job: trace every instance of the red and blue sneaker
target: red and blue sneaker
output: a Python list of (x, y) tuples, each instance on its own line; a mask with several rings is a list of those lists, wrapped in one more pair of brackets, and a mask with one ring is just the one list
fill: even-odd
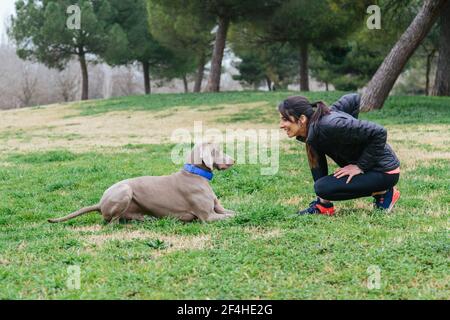
[(328, 215), (330, 216), (334, 215), (335, 211), (333, 203), (330, 202), (326, 203), (322, 203), (318, 197), (317, 200), (313, 201), (310, 203), (308, 208), (297, 212), (297, 215), (318, 214)]
[(399, 200), (400, 196), (400, 192), (394, 187), (390, 189), (384, 194), (380, 195), (375, 195), (374, 198), (374, 208), (385, 210), (389, 213), (393, 208), (396, 202)]

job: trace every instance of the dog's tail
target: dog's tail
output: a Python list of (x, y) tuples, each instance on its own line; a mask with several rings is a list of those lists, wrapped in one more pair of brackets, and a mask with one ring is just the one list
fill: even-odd
[(97, 204), (96, 205), (83, 208), (64, 217), (56, 219), (48, 219), (48, 222), (53, 223), (57, 223), (66, 221), (74, 218), (87, 213), (95, 211), (100, 211), (100, 206), (101, 205)]

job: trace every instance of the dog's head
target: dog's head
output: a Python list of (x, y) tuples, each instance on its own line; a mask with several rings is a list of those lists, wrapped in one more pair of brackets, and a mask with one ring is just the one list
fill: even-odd
[(226, 170), (234, 164), (234, 160), (230, 157), (222, 152), (217, 144), (207, 142), (205, 143), (196, 144), (186, 159), (186, 163), (193, 164), (197, 166), (204, 167), (212, 171), (214, 169), (222, 170)]

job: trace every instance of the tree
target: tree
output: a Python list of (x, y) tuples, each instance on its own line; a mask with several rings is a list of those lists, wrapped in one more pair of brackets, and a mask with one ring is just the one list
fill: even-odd
[(419, 59), (425, 60), (425, 86), (424, 91), (425, 95), (430, 95), (431, 91), (431, 86), (430, 75), (432, 67), (433, 61), (436, 56), (436, 54), (439, 50), (439, 40), (438, 29), (435, 24), (432, 28), (427, 37), (423, 40), (421, 44), (417, 50), (417, 55)]
[(309, 63), (310, 59), (309, 54), (312, 46), (317, 46), (335, 41), (337, 39), (345, 37), (357, 27), (362, 18), (361, 12), (364, 12), (365, 1), (354, 3), (354, 1), (336, 0), (332, 1), (328, 0), (318, 0), (314, 1), (304, 0), (286, 0), (275, 12), (269, 22), (262, 25), (265, 30), (262, 36), (262, 41), (288, 43), (294, 48), (296, 48), (299, 62), (300, 90), (305, 91), (309, 91)]
[(280, 44), (275, 43), (267, 46), (268, 47), (262, 46), (263, 54), (263, 58), (265, 62), (266, 70), (266, 76), (269, 81), (273, 82), (272, 90), (287, 89), (288, 85), (294, 81), (298, 74), (297, 70), (299, 69), (299, 63), (297, 55), (295, 51), (289, 44)]
[(133, 65), (129, 65), (125, 67), (119, 68), (119, 72), (116, 71), (112, 76), (112, 82), (113, 92), (119, 96), (123, 95), (125, 96), (129, 96), (136, 93), (137, 84), (136, 83), (136, 78), (135, 69)]
[(75, 66), (76, 68), (75, 62), (70, 61), (64, 70), (60, 71), (56, 76), (56, 83), (57, 85), (55, 89), (58, 94), (63, 100), (65, 102), (72, 101), (76, 99), (76, 94), (78, 90), (78, 86), (79, 80), (76, 74)]
[[(318, 53), (312, 55), (312, 59), (309, 68), (310, 66), (311, 75), (317, 80), (325, 84), (326, 91), (329, 91), (329, 87), (332, 82), (334, 77), (334, 72), (330, 69), (332, 68), (332, 64), (324, 58), (320, 52), (316, 52)], [(341, 89), (336, 89), (339, 90)]]
[[(431, 92), (431, 81), (430, 76), (433, 66), (435, 66), (435, 57), (439, 50), (439, 28), (435, 23), (428, 34), (404, 67), (404, 72), (408, 71), (403, 78), (401, 83), (395, 84), (396, 92), (410, 94), (422, 94), (429, 95)], [(412, 20), (416, 17), (422, 6), (423, 0), (385, 0), (381, 1), (383, 16), (383, 28), (381, 37), (388, 46), (391, 43), (390, 50), (402, 33), (410, 24)], [(380, 56), (385, 56), (389, 53), (389, 49), (385, 54), (380, 54)], [(418, 73), (423, 69), (424, 75)], [(421, 70), (407, 70), (412, 68)], [(424, 80), (422, 82), (422, 75)]]
[(36, 73), (36, 66), (37, 65), (25, 64), (22, 69), (22, 74), (21, 79), (22, 77), (21, 89), (18, 98), (22, 106), (30, 106), (35, 95), (37, 90), (38, 80)]
[(108, 41), (107, 25), (106, 20), (110, 13), (109, 1), (103, 0), (96, 1), (90, 0), (77, 0), (81, 15), (81, 29), (69, 29), (66, 24), (68, 18), (67, 9), (74, 1), (66, 0), (55, 1), (45, 0), (17, 0), (16, 5), (16, 17), (11, 16), (11, 26), (8, 30), (8, 35), (16, 43), (18, 55), (23, 59), (34, 59), (52, 68), (64, 69), (65, 64), (75, 55), (78, 59), (80, 64), (82, 77), (82, 90), (81, 99), (86, 100), (89, 96), (89, 80), (87, 62), (87, 56), (93, 54), (101, 54), (106, 48)]
[[(248, 53), (239, 56), (242, 60), (237, 66), (240, 74), (233, 76), (233, 79), (241, 82), (241, 84), (248, 84), (254, 87), (255, 91), (261, 82), (267, 79), (264, 66), (264, 62), (260, 60), (256, 54), (252, 53)], [(268, 83), (269, 92), (271, 89), (271, 85), (272, 84)]]
[(395, 33), (395, 26), (387, 26), (387, 19), (383, 19), (383, 24), (384, 30), (368, 30), (365, 25), (350, 37), (338, 40), (331, 43), (326, 42), (315, 46), (312, 56), (310, 68), (313, 77), (327, 84), (333, 84), (336, 90), (349, 91), (354, 91), (364, 86), (371, 78), (383, 60), (383, 58), (389, 51), (390, 44), (395, 42), (391, 33)]
[[(429, 95), (431, 92), (431, 83), (430, 76), (436, 55), (439, 50), (439, 31), (435, 23), (405, 66), (403, 71), (408, 71), (404, 78), (405, 83), (395, 84), (400, 90), (397, 91), (408, 94), (422, 94)], [(383, 28), (383, 37), (389, 34), (389, 43), (393, 35), (395, 36), (390, 49), (402, 34), (402, 31), (397, 34), (391, 30), (403, 31), (409, 26), (412, 20), (416, 17), (422, 6), (422, 0), (387, 0), (382, 11), (387, 13), (383, 16), (383, 25), (389, 25)], [(423, 68), (424, 75), (419, 74)], [(390, 52), (388, 51), (381, 56), (385, 56)], [(412, 68), (420, 70), (407, 70)], [(424, 81), (421, 81), (423, 76)], [(407, 79), (411, 77), (414, 79)]]
[[(376, 71), (391, 48), (416, 15), (421, 6), (421, 0), (387, 0), (376, 2), (381, 7), (382, 17), (382, 30), (367, 28), (366, 23), (362, 23), (358, 30), (347, 37), (342, 38), (335, 41), (316, 44), (313, 49), (310, 67), (313, 77), (327, 84), (332, 83), (337, 90), (353, 91), (366, 85)], [(434, 55), (435, 43), (434, 37), (430, 33), (422, 44), (421, 48), (417, 52), (415, 59), (428, 59), (431, 64)], [(421, 61), (407, 65), (405, 68), (422, 66)], [(411, 74), (418, 75), (415, 71)], [(417, 84), (414, 90), (418, 90)]]
[(374, 109), (381, 109), (396, 80), (406, 64), (408, 60), (426, 36), (441, 12), (442, 9), (448, 0), (425, 0), (422, 7), (417, 15), (384, 60), (371, 80), (368, 84), (362, 96), (361, 103), (361, 111), (368, 111)]
[(448, 1), (441, 15), (440, 22), (440, 30), (439, 51), (439, 55), (438, 59), (436, 75), (435, 80), (435, 86), (433, 94), (439, 96), (450, 96), (450, 1)]
[(194, 15), (193, 13), (175, 6), (172, 6), (170, 2), (154, 0), (148, 0), (148, 9), (150, 30), (153, 36), (164, 46), (172, 51), (179, 62), (183, 63), (180, 71), (185, 73), (181, 76), (186, 79), (186, 74), (189, 73), (191, 65), (195, 63), (197, 71), (195, 77), (194, 92), (200, 92), (204, 74), (205, 64), (210, 55), (211, 49), (211, 43), (213, 39), (211, 32), (215, 22), (214, 17), (205, 12)]
[(195, 2), (200, 3), (200, 9), (209, 12), (217, 18), (217, 27), (213, 53), (211, 63), (211, 70), (209, 80), (208, 78), (207, 91), (216, 92), (220, 90), (220, 81), (222, 61), (229, 27), (231, 22), (235, 22), (244, 19), (262, 19), (270, 16), (275, 8), (279, 6), (281, 1), (273, 0), (258, 1), (244, 0), (198, 0)]
[(255, 35), (259, 33), (258, 27), (250, 22), (235, 24), (230, 30), (230, 40), (232, 50), (243, 60), (237, 65), (240, 75), (233, 78), (254, 86), (255, 87), (265, 80), (268, 90), (281, 89), (286, 89), (288, 84), (294, 79), (297, 74), (298, 66), (298, 58), (294, 49), (287, 43), (272, 43), (255, 41)]
[(217, 25), (215, 36), (213, 52), (211, 62), (211, 68), (206, 91), (216, 92), (220, 90), (220, 82), (222, 62), (229, 28), (231, 23), (241, 21), (245, 19), (261, 19), (270, 16), (275, 8), (281, 4), (282, 0), (266, 0), (262, 1), (242, 0), (156, 0), (160, 3), (165, 1), (168, 5), (183, 9), (186, 12), (201, 16), (206, 14), (214, 18)]
[(158, 77), (162, 80), (171, 80), (175, 78), (180, 78), (183, 82), (184, 92), (187, 93), (189, 92), (188, 81), (189, 76), (194, 72), (196, 68), (196, 64), (195, 57), (183, 54), (179, 52), (170, 52), (167, 57), (169, 62), (164, 68), (160, 67), (157, 71)]
[(162, 69), (166, 69), (171, 62), (172, 54), (169, 50), (165, 48), (154, 38), (150, 32), (148, 24), (148, 14), (145, 0), (130, 0), (126, 1), (120, 0), (108, 0), (111, 4), (112, 10), (111, 18), (108, 22), (111, 29), (109, 33), (110, 41), (107, 49), (103, 52), (102, 56), (108, 64), (115, 66), (120, 65), (130, 64), (136, 61), (141, 64), (144, 78), (144, 89), (146, 94), (151, 94), (151, 89), (150, 68), (156, 74)]

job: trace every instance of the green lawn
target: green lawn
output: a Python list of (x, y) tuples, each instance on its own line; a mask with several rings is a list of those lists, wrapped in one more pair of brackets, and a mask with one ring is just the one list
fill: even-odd
[[(394, 212), (390, 215), (371, 210), (371, 198), (336, 203), (338, 211), (335, 217), (311, 216), (292, 218), (292, 213), (305, 206), (314, 198), (312, 182), (303, 146), (291, 140), (281, 140), (279, 173), (272, 176), (262, 176), (258, 165), (241, 164), (215, 175), (211, 185), (225, 206), (238, 212), (236, 218), (212, 224), (193, 223), (185, 224), (169, 219), (151, 220), (141, 223), (105, 225), (98, 214), (87, 215), (63, 224), (50, 225), (45, 221), (97, 202), (106, 188), (119, 180), (142, 175), (164, 175), (177, 171), (181, 167), (170, 162), (171, 144), (125, 143), (120, 146), (78, 151), (70, 149), (74, 140), (82, 140), (82, 134), (64, 133), (58, 138), (66, 141), (66, 146), (32, 151), (15, 150), (0, 152), (0, 299), (336, 299), (450, 299), (449, 257), (450, 149), (450, 98), (391, 97), (383, 110), (361, 116), (388, 127), (389, 139), (403, 164), (399, 185), (402, 196)], [(165, 125), (161, 112), (180, 112), (194, 108), (199, 121), (207, 113), (218, 112), (230, 105), (263, 102), (237, 113), (224, 115), (217, 119), (217, 125), (239, 124), (264, 126), (269, 129), (278, 127), (276, 103), (292, 93), (233, 92), (216, 94), (160, 95), (142, 96), (72, 104), (73, 113), (61, 119), (81, 121), (109, 116), (109, 112), (123, 112), (124, 123), (135, 111), (153, 114)], [(43, 133), (4, 126), (0, 128), (0, 144), (16, 140), (18, 144), (36, 141)], [(79, 265), (81, 273), (80, 289), (67, 288), (68, 269)], [(372, 267), (380, 269), (381, 288), (368, 289), (367, 282)], [(322, 99), (330, 104), (343, 93), (308, 93), (311, 100)], [(21, 122), (27, 115), (45, 108), (33, 108), (21, 114)], [(56, 114), (60, 107), (53, 107)]]

